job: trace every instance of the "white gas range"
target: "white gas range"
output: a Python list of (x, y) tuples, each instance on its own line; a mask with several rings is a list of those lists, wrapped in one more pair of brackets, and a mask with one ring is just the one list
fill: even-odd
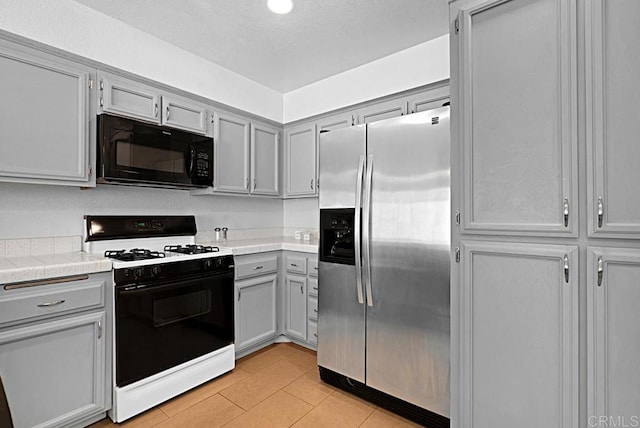
[(194, 216), (85, 216), (84, 251), (93, 254), (102, 254), (113, 260), (113, 403), (109, 416), (116, 422), (121, 422), (179, 394), (233, 369), (235, 365), (234, 332), (234, 262), (230, 250), (195, 245), (196, 224)]

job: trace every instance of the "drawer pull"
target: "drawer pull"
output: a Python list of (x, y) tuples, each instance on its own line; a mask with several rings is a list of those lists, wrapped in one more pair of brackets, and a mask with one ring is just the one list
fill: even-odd
[(265, 267), (261, 265), (259, 266), (254, 267), (254, 270), (260, 270), (264, 268)]
[(66, 301), (63, 299), (51, 302), (49, 302), (41, 303), (36, 306), (40, 307), (50, 307), (59, 305), (64, 303)]
[(318, 333), (313, 333), (313, 335), (316, 339), (318, 337), (317, 334)]
[(294, 267), (298, 267), (298, 265), (294, 263), (291, 263), (291, 266)]
[(315, 271), (318, 271), (318, 267), (316, 265), (314, 268)]
[(313, 309), (314, 313), (316, 313), (317, 315), (318, 311), (317, 309)]

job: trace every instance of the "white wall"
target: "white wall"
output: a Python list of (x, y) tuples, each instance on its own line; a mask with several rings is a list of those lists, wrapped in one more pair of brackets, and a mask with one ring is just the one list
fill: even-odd
[(318, 198), (302, 198), (300, 199), (288, 199), (283, 201), (283, 227), (293, 229), (306, 230), (319, 228), (319, 217)]
[(284, 123), (290, 122), (369, 100), (443, 80), (449, 79), (449, 34), (443, 36), (336, 75), (284, 94)]
[(78, 3), (68, 0), (0, 0), (0, 28), (9, 32), (155, 80), (282, 123), (282, 94), (197, 56)]
[(99, 185), (95, 188), (84, 190), (73, 187), (7, 183), (0, 183), (0, 239), (82, 235), (83, 216), (93, 214), (129, 215), (136, 214), (159, 215), (195, 215), (198, 231), (212, 230), (216, 227), (228, 227), (232, 230), (239, 229), (266, 228), (281, 228), (283, 219), (282, 201), (277, 199), (222, 196), (190, 196), (189, 191), (133, 187), (113, 185)]

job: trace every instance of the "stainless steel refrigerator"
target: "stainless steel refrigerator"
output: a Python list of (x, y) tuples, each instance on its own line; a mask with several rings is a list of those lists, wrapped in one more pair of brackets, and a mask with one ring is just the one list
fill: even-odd
[(432, 427), (449, 426), (450, 258), (450, 185), (449, 106), (428, 111), (322, 133), (319, 142), (320, 191), (319, 196), (320, 218), (318, 362), (322, 379), (421, 423)]

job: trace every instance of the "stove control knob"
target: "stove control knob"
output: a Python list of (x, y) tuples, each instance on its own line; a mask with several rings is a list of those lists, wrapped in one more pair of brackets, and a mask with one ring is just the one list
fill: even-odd
[(161, 267), (159, 265), (155, 265), (151, 267), (151, 276), (155, 276), (159, 275), (161, 271)]
[(216, 266), (218, 267), (222, 267), (223, 265), (223, 258), (221, 257), (219, 257), (215, 259), (216, 261)]
[(139, 267), (134, 270), (134, 278), (137, 278), (135, 279), (142, 277), (143, 273), (143, 269)]
[(204, 262), (204, 268), (207, 269), (211, 269), (213, 264), (211, 259), (205, 259)]

